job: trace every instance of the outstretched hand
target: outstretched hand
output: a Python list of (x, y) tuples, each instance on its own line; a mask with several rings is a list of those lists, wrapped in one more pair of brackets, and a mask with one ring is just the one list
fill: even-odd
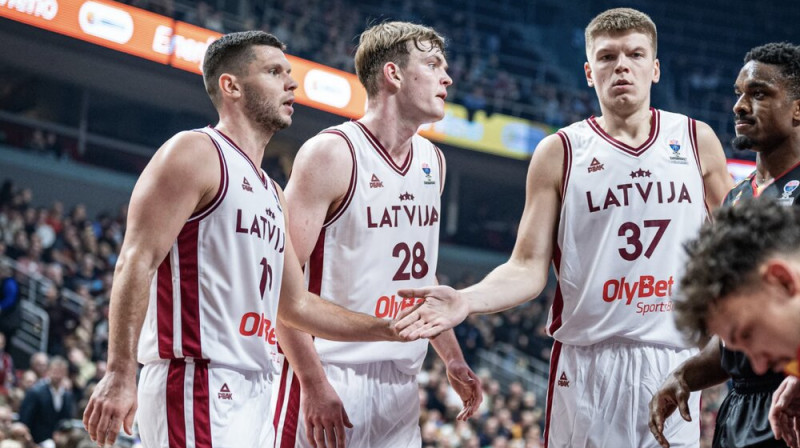
[(461, 361), (452, 361), (447, 367), (447, 376), (450, 384), (462, 400), (462, 409), (458, 415), (457, 420), (465, 421), (476, 413), (483, 400), (482, 383), (475, 373), (471, 370), (465, 362)]
[(398, 316), (394, 325), (402, 338), (409, 340), (420, 338), (432, 338), (447, 330), (451, 329), (466, 319), (469, 313), (469, 307), (466, 301), (459, 292), (448, 286), (435, 286), (426, 288), (410, 289), (400, 289), (397, 294), (405, 298), (415, 298), (424, 297), (426, 301), (413, 307), (403, 310)]

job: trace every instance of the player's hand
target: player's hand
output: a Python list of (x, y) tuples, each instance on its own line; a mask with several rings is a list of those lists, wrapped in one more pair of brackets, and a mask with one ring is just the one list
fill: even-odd
[(122, 426), (127, 434), (133, 435), (132, 428), (137, 405), (136, 383), (135, 372), (127, 373), (122, 373), (109, 370), (95, 388), (83, 415), (83, 423), (86, 428), (91, 439), (101, 447), (114, 444)]
[(688, 402), (691, 392), (685, 381), (680, 377), (671, 373), (651, 400), (649, 406), (650, 414), (649, 427), (651, 432), (660, 445), (664, 448), (669, 448), (670, 445), (663, 433), (664, 429), (664, 423), (670, 415), (672, 415), (677, 408), (685, 421), (692, 421), (689, 409)]
[(397, 318), (395, 325), (401, 337), (409, 339), (424, 338), (432, 338), (445, 331), (453, 328), (466, 319), (469, 313), (469, 306), (459, 292), (448, 286), (435, 286), (426, 288), (412, 289), (400, 289), (397, 294), (405, 298), (425, 297), (425, 301), (418, 306), (401, 311)]
[(800, 448), (800, 379), (793, 376), (787, 376), (778, 388), (773, 394), (771, 408), (769, 414), (769, 422), (777, 440), (783, 439), (790, 448)]
[(313, 448), (345, 448), (345, 425), (348, 429), (353, 427), (345, 410), (342, 401), (328, 381), (323, 378), (318, 382), (310, 385), (304, 384), (301, 390), (301, 408), (304, 416), (306, 427), (306, 435)]
[(462, 409), (456, 419), (464, 421), (475, 414), (483, 400), (483, 394), (481, 381), (465, 362), (459, 360), (449, 362), (446, 370), (448, 379), (450, 384), (462, 400)]

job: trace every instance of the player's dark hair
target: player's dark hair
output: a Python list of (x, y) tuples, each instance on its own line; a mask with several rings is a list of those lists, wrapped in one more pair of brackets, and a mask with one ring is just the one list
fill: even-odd
[(203, 63), (203, 78), (206, 90), (214, 105), (218, 107), (218, 84), (220, 76), (224, 73), (230, 73), (236, 75), (242, 75), (248, 68), (250, 63), (255, 57), (252, 47), (258, 45), (265, 45), (275, 47), (285, 52), (286, 45), (273, 35), (262, 31), (243, 31), (224, 35), (209, 45), (206, 51)]
[(702, 345), (708, 340), (707, 322), (711, 305), (733, 293), (745, 292), (750, 288), (758, 287), (756, 280), (758, 267), (769, 257), (800, 253), (800, 207), (784, 207), (771, 200), (761, 199), (757, 200), (747, 199), (739, 202), (734, 206), (723, 207), (714, 213), (714, 220), (703, 225), (698, 237), (684, 245), (688, 258), (685, 272), (680, 282), (680, 297), (675, 303), (675, 317), (677, 326), (689, 340)]
[(786, 42), (770, 43), (753, 48), (745, 55), (744, 62), (756, 61), (756, 62), (778, 66), (786, 82), (785, 85), (790, 93), (792, 100), (800, 99), (800, 46)]

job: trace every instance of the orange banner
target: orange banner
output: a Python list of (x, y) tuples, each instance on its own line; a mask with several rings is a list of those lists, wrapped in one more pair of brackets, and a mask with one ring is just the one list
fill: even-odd
[(153, 37), (158, 27), (171, 27), (173, 20), (160, 15), (111, 1), (99, 0), (78, 1), (72, 0), (0, 0), (0, 16), (66, 35), (99, 45), (162, 63), (167, 63), (169, 55), (156, 52), (153, 47)]
[[(198, 74), (202, 74), (202, 63), (205, 52), (209, 44), (220, 37), (220, 33), (122, 4), (106, 0), (0, 0), (0, 16), (144, 58)], [(350, 118), (359, 118), (364, 114), (366, 103), (366, 93), (355, 75), (302, 59), (287, 55), (293, 69), (293, 77), (300, 83), (296, 93), (296, 102)]]

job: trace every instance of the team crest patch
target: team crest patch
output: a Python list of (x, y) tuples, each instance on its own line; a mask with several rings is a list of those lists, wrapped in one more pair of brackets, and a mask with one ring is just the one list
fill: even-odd
[(421, 166), (426, 178), (423, 183), (427, 185), (431, 185), (435, 184), (435, 182), (432, 177), (430, 173), (431, 173), (431, 169), (428, 163), (427, 162), (423, 162)]
[(782, 195), (780, 199), (779, 197), (779, 202), (784, 205), (791, 205), (794, 201), (792, 195), (796, 189), (800, 186), (800, 181), (796, 180), (791, 180), (784, 185)]
[(679, 140), (675, 139), (671, 139), (668, 141), (668, 145), (671, 151), (670, 158), (670, 162), (676, 164), (682, 164), (684, 165), (688, 163), (686, 158), (681, 153), (682, 148)]

